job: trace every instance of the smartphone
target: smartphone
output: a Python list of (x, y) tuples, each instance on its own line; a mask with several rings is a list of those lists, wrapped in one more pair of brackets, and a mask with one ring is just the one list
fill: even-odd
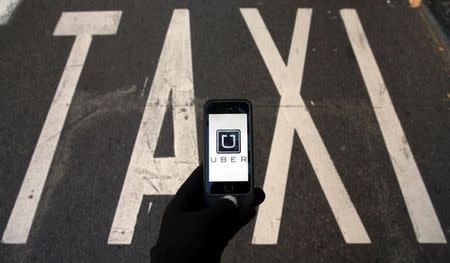
[(207, 205), (212, 205), (215, 201), (219, 200), (226, 195), (233, 195), (238, 201), (238, 205), (245, 205), (253, 202), (253, 166), (252, 107), (250, 101), (243, 99), (235, 99), (231, 100), (210, 100), (205, 103), (204, 109), (205, 131), (204, 177), (205, 193), (205, 201)]

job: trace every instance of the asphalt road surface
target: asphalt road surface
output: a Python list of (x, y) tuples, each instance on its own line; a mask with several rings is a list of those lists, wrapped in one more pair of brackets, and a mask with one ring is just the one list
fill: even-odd
[(406, 0), (363, 1), (53, 1), (12, 1), (0, 14), (0, 111), (0, 262), (149, 262), (148, 252), (156, 239), (163, 210), (180, 184), (201, 159), (203, 142), (202, 125), (202, 105), (209, 98), (247, 98), (254, 104), (254, 129), (256, 184), (264, 187), (268, 199), (259, 209), (257, 217), (234, 238), (224, 253), (222, 262), (448, 262), (450, 230), (450, 92), (449, 63), (419, 9), (410, 9)]

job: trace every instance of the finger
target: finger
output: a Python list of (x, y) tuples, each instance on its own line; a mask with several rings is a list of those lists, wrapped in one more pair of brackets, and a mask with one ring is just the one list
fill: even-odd
[(238, 230), (247, 224), (254, 218), (256, 214), (256, 210), (254, 206), (252, 205), (248, 205), (240, 207), (238, 214), (238, 218), (236, 223)]
[(207, 208), (205, 212), (207, 220), (211, 222), (207, 223), (216, 223), (225, 222), (233, 217), (236, 217), (238, 212), (237, 201), (235, 197), (231, 196), (225, 196), (225, 197), (221, 199), (216, 201), (213, 205)]
[[(230, 207), (230, 212), (233, 212), (232, 214), (227, 214), (227, 211), (223, 209), (225, 206), (229, 207), (229, 204), (232, 203), (237, 206), (236, 202), (228, 202), (222, 202), (225, 200), (222, 200), (214, 206), (213, 206), (211, 210), (214, 215), (213, 217), (217, 218), (222, 217), (217, 222), (218, 224), (223, 223), (227, 225), (232, 225), (231, 229), (236, 230), (236, 232), (245, 225), (252, 219), (256, 216), (256, 211), (255, 207), (261, 204), (265, 200), (265, 195), (264, 191), (260, 188), (254, 188), (254, 199), (252, 203), (248, 205), (240, 205), (235, 214)], [(234, 218), (226, 218), (226, 216), (230, 216), (230, 215)], [(229, 196), (223, 197), (225, 198)]]
[(242, 228), (250, 222), (256, 215), (256, 207), (260, 205), (265, 199), (265, 195), (264, 191), (260, 188), (254, 188), (254, 199), (252, 203), (248, 205), (243, 205), (239, 207), (238, 215), (236, 219), (234, 221), (229, 233), (228, 234), (230, 239)]
[(254, 188), (254, 197), (253, 206), (257, 206), (261, 204), (265, 199), (266, 196), (265, 195), (264, 191), (260, 188)]
[(197, 167), (187, 179), (181, 186), (171, 201), (170, 205), (178, 208), (187, 210), (191, 209), (195, 209), (203, 206), (204, 201), (203, 200), (203, 166), (202, 164)]
[(233, 214), (233, 216), (228, 218), (225, 220), (219, 220), (217, 228), (215, 232), (217, 236), (223, 237), (223, 242), (225, 244), (235, 236), (237, 232), (250, 222), (254, 218), (256, 214), (256, 208), (252, 205), (245, 205), (240, 207), (239, 206), (237, 213)]
[(234, 235), (238, 231), (234, 231), (236, 223), (239, 218), (239, 210), (234, 201), (224, 198), (217, 201), (211, 206), (207, 208), (203, 211), (203, 223), (208, 230), (208, 233), (214, 240), (220, 246), (225, 246), (228, 242)]

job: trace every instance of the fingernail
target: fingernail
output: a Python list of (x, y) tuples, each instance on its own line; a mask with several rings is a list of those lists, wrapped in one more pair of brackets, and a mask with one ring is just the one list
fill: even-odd
[(231, 195), (227, 195), (223, 197), (222, 198), (222, 199), (226, 199), (231, 201), (237, 208), (238, 206), (237, 198)]

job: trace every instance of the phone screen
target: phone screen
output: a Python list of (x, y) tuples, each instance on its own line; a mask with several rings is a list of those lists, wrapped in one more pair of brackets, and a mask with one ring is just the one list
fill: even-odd
[(248, 116), (244, 113), (224, 113), (222, 114), (208, 114), (208, 119), (209, 125), (208, 132), (209, 136), (208, 140), (209, 148), (208, 147), (209, 154), (208, 158), (209, 172), (209, 182), (245, 182), (249, 181), (248, 164), (249, 159), (248, 154)]

